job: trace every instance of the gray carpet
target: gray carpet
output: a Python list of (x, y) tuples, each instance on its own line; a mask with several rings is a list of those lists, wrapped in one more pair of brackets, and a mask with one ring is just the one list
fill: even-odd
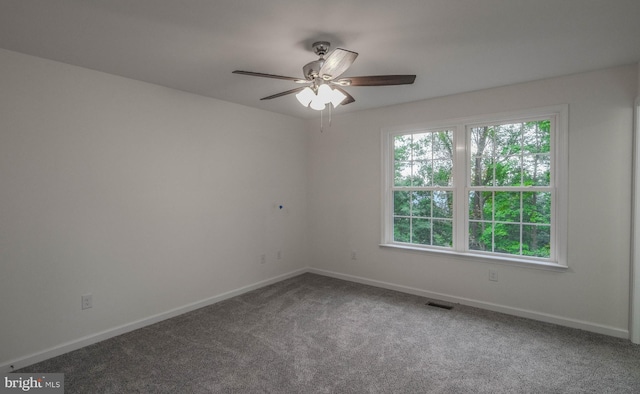
[(25, 368), (17, 372), (65, 372), (65, 393), (72, 393), (640, 393), (640, 347), (624, 340), (458, 305), (449, 310), (424, 305), (428, 299), (311, 274), (305, 274), (84, 348)]

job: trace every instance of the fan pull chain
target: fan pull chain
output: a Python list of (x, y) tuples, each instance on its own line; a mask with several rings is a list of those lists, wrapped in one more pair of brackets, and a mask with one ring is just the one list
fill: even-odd
[[(320, 111), (320, 131), (322, 132), (324, 131), (324, 127), (323, 120), (324, 109)], [(328, 105), (329, 109), (329, 128), (331, 128), (332, 122), (332, 105)]]

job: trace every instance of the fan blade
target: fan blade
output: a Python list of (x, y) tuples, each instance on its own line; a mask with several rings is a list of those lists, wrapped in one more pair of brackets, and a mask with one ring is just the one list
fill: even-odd
[(347, 86), (387, 86), (396, 85), (413, 84), (417, 75), (380, 75), (378, 76), (370, 76), (348, 77), (335, 81), (336, 84)]
[(237, 74), (253, 76), (270, 78), (277, 79), (288, 80), (293, 81), (297, 83), (306, 83), (310, 81), (308, 81), (303, 79), (285, 76), (276, 75), (263, 73), (252, 72), (248, 71), (236, 70), (231, 73)]
[(340, 48), (336, 48), (325, 60), (318, 74), (325, 80), (331, 80), (336, 78), (343, 74), (353, 63), (358, 55), (358, 53)]
[(355, 101), (355, 100), (348, 92), (341, 88), (337, 87), (333, 87), (333, 89), (337, 90), (344, 94), (347, 97), (339, 104), (344, 105), (346, 105), (351, 103)]
[(259, 100), (267, 100), (271, 99), (276, 98), (290, 94), (297, 93), (306, 88), (304, 87), (299, 87), (294, 89), (293, 89), (262, 98)]

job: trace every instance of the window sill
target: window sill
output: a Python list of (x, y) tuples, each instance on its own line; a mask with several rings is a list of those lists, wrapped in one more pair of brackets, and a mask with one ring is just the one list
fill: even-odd
[(467, 253), (463, 253), (447, 250), (428, 249), (419, 247), (413, 247), (408, 245), (392, 244), (385, 243), (378, 245), (381, 247), (419, 253), (434, 254), (444, 256), (448, 256), (465, 261), (483, 262), (488, 263), (514, 266), (533, 269), (547, 270), (561, 272), (565, 272), (569, 270), (568, 266), (547, 262), (534, 261), (530, 260), (501, 256), (490, 256), (481, 254)]

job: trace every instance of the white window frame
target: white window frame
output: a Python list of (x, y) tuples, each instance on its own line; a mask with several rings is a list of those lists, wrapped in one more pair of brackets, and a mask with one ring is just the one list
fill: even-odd
[[(469, 259), (546, 269), (568, 269), (567, 256), (567, 225), (568, 159), (568, 105), (558, 105), (546, 107), (485, 115), (412, 125), (381, 129), (382, 143), (382, 211), (381, 246), (430, 253), (446, 254)], [(470, 146), (468, 129), (473, 126), (550, 119), (553, 124), (551, 138), (551, 184), (549, 188), (552, 193), (551, 234), (551, 255), (549, 259), (468, 250), (468, 192), (477, 187), (470, 187)], [(394, 137), (398, 135), (437, 131), (452, 130), (455, 148), (453, 169), (454, 215), (453, 248), (447, 248), (425, 245), (400, 243), (394, 241), (393, 232), (394, 144)], [(508, 191), (527, 191), (527, 187), (511, 187)]]

